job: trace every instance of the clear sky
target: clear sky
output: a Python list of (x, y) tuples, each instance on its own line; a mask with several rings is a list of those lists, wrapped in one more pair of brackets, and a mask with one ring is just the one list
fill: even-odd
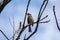
[[(29, 40), (60, 40), (60, 32), (58, 31), (57, 26), (56, 26), (55, 19), (54, 19), (54, 15), (53, 15), (53, 5), (55, 5), (56, 6), (56, 16), (57, 16), (58, 22), (60, 24), (60, 19), (59, 19), (60, 18), (60, 14), (59, 14), (60, 13), (60, 8), (59, 8), (60, 7), (60, 0), (49, 0), (48, 4), (42, 16), (42, 19), (44, 16), (48, 15), (48, 18), (45, 19), (42, 21), (49, 20), (50, 19), (50, 22), (49, 23), (45, 23), (45, 24), (39, 24), (39, 27), (38, 30), (36, 34), (32, 36)], [(24, 16), (25, 16), (26, 6), (27, 6), (27, 2), (28, 2), (28, 0), (13, 0), (8, 5), (7, 4), (3, 11), (2, 11), (2, 13), (0, 14), (0, 28), (8, 36), (9, 39), (13, 35), (13, 28), (11, 26), (9, 22), (9, 17), (11, 19), (11, 24), (13, 20), (13, 16), (14, 16), (14, 21), (15, 21), (15, 30), (17, 30), (19, 26), (19, 22), (21, 21), (23, 24)], [(35, 22), (37, 20), (37, 17), (39, 10), (40, 9), (41, 5), (42, 4), (43, 0), (31, 0), (31, 1), (28, 12), (32, 14)], [(23, 40), (24, 37), (24, 34), (27, 34), (27, 37), (30, 33), (28, 33), (28, 28), (24, 32), (26, 33), (23, 33), (21, 40)], [(6, 40), (6, 38), (0, 33), (0, 40)], [(34, 27), (31, 28), (34, 30), (35, 27), (35, 24)], [(26, 23), (27, 24), (27, 22)], [(1, 0), (0, 0), (1, 1)], [(60, 25), (59, 25), (60, 26)]]

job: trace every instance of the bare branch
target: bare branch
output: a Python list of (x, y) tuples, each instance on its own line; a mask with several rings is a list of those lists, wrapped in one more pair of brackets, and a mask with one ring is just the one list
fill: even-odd
[[(36, 24), (37, 22), (37, 21), (31, 24), (26, 25), (24, 28), (26, 28), (33, 24)], [(51, 21), (49, 19), (48, 21), (40, 22), (38, 23), (47, 23)]]
[[(37, 24), (34, 32), (26, 38), (25, 39), (27, 40), (37, 32), (38, 27), (40, 18), (41, 18), (40, 13), (41, 13), (41, 16), (44, 11), (43, 9), (42, 14), (41, 12), (42, 8), (44, 5), (46, 1), (47, 1), (46, 5), (48, 2), (48, 0), (44, 0), (39, 12), (37, 22)], [(45, 9), (47, 5), (43, 8)]]
[(25, 16), (23, 24), (23, 28), (25, 25), (26, 17), (27, 11), (28, 13), (28, 8), (31, 0), (28, 0), (28, 2), (26, 10)]
[[(48, 2), (48, 0), (44, 0), (42, 5), (42, 4), (39, 12), (40, 14), (38, 16), (42, 16), (42, 14), (45, 8), (45, 9)], [(46, 2), (46, 4), (45, 7), (43, 8), (44, 5), (45, 3)], [(46, 2), (47, 1), (47, 2)], [(42, 11), (42, 12), (41, 11)]]
[[(21, 29), (21, 23), (20, 21), (19, 29), (14, 33), (15, 30), (14, 25), (15, 27), (14, 16), (13, 19), (13, 24), (12, 24), (10, 19), (9, 18), (10, 24), (13, 28), (13, 34), (12, 38), (14, 39), (11, 40), (15, 40), (14, 37), (15, 39), (15, 35), (18, 31), (19, 32), (18, 37), (17, 36), (16, 40), (19, 40), (21, 35), (26, 28), (30, 26), (29, 25), (35, 24), (36, 22), (36, 27), (33, 33), (30, 34), (32, 35), (29, 35), (26, 39), (26, 35), (24, 36), (24, 40), (27, 40), (33, 36), (37, 31), (39, 24), (40, 23), (48, 23), (50, 20), (42, 22), (39, 21), (41, 21), (48, 17), (48, 15), (47, 15), (41, 19), (41, 17), (48, 3), (48, 0), (44, 0), (42, 6), (41, 4), (41, 8), (40, 8), (38, 16), (37, 21), (31, 24), (25, 26), (26, 17), (27, 11), (28, 13), (28, 8), (31, 0), (29, 0), (27, 6), (25, 15), (23, 25)], [(10, 1), (5, 0), (4, 2), (3, 5), (0, 6), (0, 13), (7, 4), (8, 3), (11, 1), (11, 0)], [(9, 40), (7, 36), (3, 33), (4, 32), (0, 30), (1, 33), (5, 36), (7, 40)], [(6, 3), (5, 1), (6, 1), (8, 2)]]
[(47, 15), (41, 19), (39, 20), (41, 21), (48, 17), (48, 15)]
[(22, 32), (24, 29), (26, 18), (26, 13), (27, 15), (29, 5), (31, 0), (28, 0), (27, 8), (26, 9), (25, 18), (24, 19), (22, 31), (21, 31), (16, 39), (17, 40), (18, 40), (20, 36), (22, 33)]
[[(45, 3), (47, 4), (43, 5), (45, 7), (43, 8), (42, 6), (43, 9), (41, 13), (40, 14), (40, 19), (47, 5), (49, 0), (45, 0), (46, 2)], [(44, 3), (43, 2), (43, 4), (44, 4)]]
[(49, 19), (48, 21), (40, 22), (41, 23), (47, 23), (51, 21)]
[(55, 6), (54, 4), (53, 9), (54, 15), (57, 27), (60, 33), (60, 30), (57, 19), (55, 12)]
[(19, 25), (19, 29), (15, 31), (15, 32), (11, 38), (10, 39), (14, 38), (12, 39), (14, 40), (16, 39), (16, 34), (20, 34), (19, 33), (22, 29), (22, 22), (20, 21)]
[[(25, 39), (27, 40), (33, 35), (37, 32), (38, 26), (39, 25), (39, 21), (40, 21), (40, 12), (41, 14), (44, 12), (44, 10), (45, 9), (48, 2), (48, 0), (44, 0), (39, 12), (37, 22), (34, 23), (37, 23), (35, 31), (32, 34)], [(15, 39), (18, 40), (22, 33), (25, 30), (27, 26), (29, 26), (29, 25), (25, 26), (26, 14), (27, 14), (27, 11), (26, 10), (25, 19), (24, 19), (23, 27), (22, 30), (20, 32), (17, 38)], [(44, 6), (42, 13), (41, 13), (42, 7)], [(45, 4), (45, 2), (47, 3)], [(45, 7), (44, 4), (45, 4)], [(28, 3), (29, 4), (29, 2)], [(47, 2), (46, 2), (47, 1)], [(28, 7), (28, 6), (27, 6)], [(44, 22), (45, 23), (45, 22)], [(31, 25), (31, 24), (30, 25)]]
[[(14, 36), (15, 36), (16, 33), (17, 34), (18, 32), (18, 35), (21, 30), (21, 28), (20, 28), (16, 31), (15, 31), (14, 35), (10, 38), (10, 39)], [(29, 24), (25, 26), (23, 31), (22, 32), (28, 27), (33, 24), (36, 24), (37, 22), (37, 21), (31, 24)], [(49, 19), (48, 21), (40, 22), (38, 23), (47, 23), (51, 21)], [(26, 37), (25, 35), (24, 40), (26, 40), (25, 37)], [(20, 25), (21, 27), (21, 22)]]
[(3, 0), (3, 4), (1, 5), (0, 6), (0, 14), (4, 8), (11, 0)]
[(9, 40), (9, 39), (4, 33), (1, 29), (0, 31), (4, 36), (7, 40)]
[(22, 27), (22, 22), (20, 21), (19, 25), (19, 29), (23, 28)]

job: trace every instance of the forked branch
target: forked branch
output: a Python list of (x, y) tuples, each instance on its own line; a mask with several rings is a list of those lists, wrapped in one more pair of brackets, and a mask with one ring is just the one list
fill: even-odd
[(16, 39), (17, 40), (18, 40), (24, 30), (25, 23), (26, 19), (26, 15), (28, 11), (28, 8), (31, 0), (28, 0), (28, 2), (26, 10), (25, 16), (23, 24), (23, 27), (18, 36)]
[[(27, 40), (34, 35), (37, 31), (40, 19), (42, 14), (43, 14), (44, 10), (46, 7), (48, 3), (48, 0), (44, 0), (42, 5), (39, 11), (37, 22), (37, 24), (34, 32), (26, 38), (24, 39)], [(43, 9), (42, 13), (41, 14), (42, 7)], [(46, 4), (44, 3), (46, 2)], [(45, 6), (43, 5), (45, 4)], [(44, 9), (43, 7), (44, 6)]]

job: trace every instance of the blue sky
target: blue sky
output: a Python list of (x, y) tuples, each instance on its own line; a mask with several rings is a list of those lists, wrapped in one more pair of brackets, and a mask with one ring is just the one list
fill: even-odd
[[(60, 13), (60, 8), (59, 8), (60, 7), (60, 0), (49, 0), (49, 2), (42, 16), (42, 18), (47, 15), (48, 15), (48, 18), (44, 19), (43, 21), (50, 19), (50, 22), (49, 23), (45, 23), (45, 24), (39, 24), (39, 27), (37, 33), (31, 37), (29, 40), (60, 40), (60, 32), (58, 30), (56, 26), (56, 23), (55, 23), (54, 15), (53, 15), (53, 5), (55, 5), (56, 6), (56, 15), (58, 20), (58, 22), (60, 24), (60, 19), (59, 19), (60, 18), (60, 14), (59, 14)], [(13, 28), (11, 26), (9, 22), (9, 17), (11, 19), (11, 24), (13, 20), (13, 16), (14, 16), (14, 21), (15, 21), (15, 29), (17, 30), (19, 26), (19, 22), (22, 21), (23, 24), (23, 20), (24, 20), (25, 12), (26, 11), (26, 5), (27, 5), (28, 0), (13, 0), (7, 5), (6, 6), (0, 15), (0, 28), (10, 38), (13, 35)], [(31, 0), (30, 6), (29, 6), (29, 10), (27, 11), (32, 14), (35, 22), (37, 20), (37, 15), (38, 15), (39, 9), (43, 1), (43, 0)], [(29, 35), (30, 33), (28, 33), (28, 28), (24, 32), (26, 33), (23, 33), (21, 40), (23, 40), (24, 37), (24, 34), (26, 34)], [(5, 37), (0, 33), (0, 40), (6, 40)], [(31, 28), (34, 30), (35, 24), (34, 27)], [(27, 22), (26, 23), (27, 24)], [(60, 26), (60, 25), (59, 25)]]

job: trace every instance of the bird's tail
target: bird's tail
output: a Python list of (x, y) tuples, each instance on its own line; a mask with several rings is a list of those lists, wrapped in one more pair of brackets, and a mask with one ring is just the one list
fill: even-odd
[(29, 32), (32, 32), (31, 27), (30, 25), (29, 28)]
[(33, 24), (32, 25), (33, 27)]

